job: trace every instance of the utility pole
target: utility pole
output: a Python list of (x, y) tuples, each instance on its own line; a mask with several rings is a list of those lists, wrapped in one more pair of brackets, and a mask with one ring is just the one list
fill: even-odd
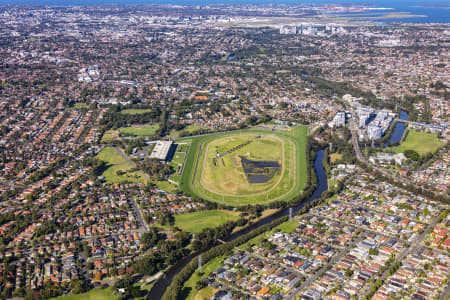
[(292, 212), (293, 210), (291, 206), (289, 209), (289, 221), (292, 221)]

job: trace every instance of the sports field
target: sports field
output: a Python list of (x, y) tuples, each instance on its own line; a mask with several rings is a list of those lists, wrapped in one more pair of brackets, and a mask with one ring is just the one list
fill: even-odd
[(445, 143), (438, 140), (437, 135), (429, 133), (413, 130), (409, 130), (408, 134), (405, 140), (398, 146), (392, 148), (393, 151), (398, 152), (403, 152), (406, 150), (415, 150), (418, 154), (423, 155), (434, 152), (441, 146), (445, 145)]
[(121, 114), (130, 115), (145, 114), (143, 113), (151, 112), (151, 109), (127, 109), (120, 111)]
[(238, 213), (233, 212), (229, 211), (219, 210), (209, 210), (205, 211), (201, 211), (190, 213), (181, 214), (175, 216), (175, 226), (185, 231), (192, 233), (197, 233), (201, 232), (204, 228), (214, 228), (224, 224), (229, 221), (238, 220), (239, 218)]
[(155, 133), (159, 128), (159, 124), (154, 124), (156, 125), (143, 125), (127, 127), (123, 127), (119, 128), (119, 132), (123, 134), (139, 136), (149, 136), (155, 134)]
[[(300, 193), (305, 187), (307, 182), (306, 173), (307, 158), (306, 151), (306, 139), (309, 127), (303, 126), (298, 126), (289, 131), (275, 131), (259, 129), (252, 129), (214, 134), (191, 138), (191, 145), (181, 179), (181, 185), (183, 189), (195, 196), (213, 201), (234, 205), (239, 205), (264, 203), (276, 200), (289, 200)], [(261, 162), (274, 164), (278, 163), (279, 168), (265, 167), (255, 168), (256, 172), (262, 172), (263, 176), (270, 174), (270, 179), (263, 182), (251, 182), (250, 178), (254, 175), (244, 171), (243, 164), (246, 160), (255, 163)]]

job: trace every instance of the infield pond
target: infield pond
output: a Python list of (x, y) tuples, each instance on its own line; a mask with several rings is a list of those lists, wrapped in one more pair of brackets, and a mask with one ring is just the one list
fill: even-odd
[(274, 161), (255, 161), (249, 160), (244, 157), (241, 157), (241, 161), (243, 169), (247, 176), (249, 183), (253, 184), (256, 183), (264, 183), (270, 180), (278, 170), (280, 167), (279, 163)]

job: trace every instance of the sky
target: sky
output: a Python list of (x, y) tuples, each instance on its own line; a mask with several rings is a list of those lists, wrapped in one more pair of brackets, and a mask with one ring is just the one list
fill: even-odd
[(450, 5), (450, 0), (388, 0), (0, 0), (0, 5), (89, 5), (112, 4), (141, 4), (145, 3), (152, 4), (174, 4), (197, 5), (201, 5), (217, 3), (279, 3), (297, 4), (302, 3), (356, 3), (358, 4), (363, 3), (385, 7), (398, 6), (407, 6), (411, 5), (432, 4), (440, 5), (445, 4)]

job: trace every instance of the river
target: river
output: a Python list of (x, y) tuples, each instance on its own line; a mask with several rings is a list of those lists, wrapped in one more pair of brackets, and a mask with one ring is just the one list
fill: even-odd
[[(170, 284), (174, 276), (180, 272), (193, 258), (200, 253), (194, 253), (182, 260), (176, 265), (172, 267), (158, 280), (149, 293), (147, 300), (152, 300), (161, 299), (165, 291)], [(293, 207), (293, 214), (300, 210), (303, 206), (313, 200), (321, 197), (322, 193), (328, 189), (326, 173), (323, 167), (324, 150), (319, 150), (316, 154), (314, 163), (314, 167), (317, 178), (317, 182), (318, 186), (310, 198), (302, 204)], [(263, 219), (233, 234), (227, 241), (233, 240), (240, 236), (245, 234), (259, 227), (269, 223), (281, 217), (289, 214), (289, 207), (279, 212)]]

